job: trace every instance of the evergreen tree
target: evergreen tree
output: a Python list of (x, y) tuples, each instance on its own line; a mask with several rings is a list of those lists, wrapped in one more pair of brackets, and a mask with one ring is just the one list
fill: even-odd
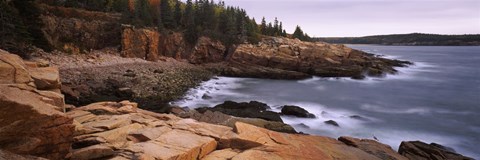
[(144, 26), (152, 26), (153, 21), (150, 10), (150, 6), (148, 0), (136, 0), (135, 3), (135, 22), (137, 25)]
[(160, 7), (161, 18), (162, 22), (165, 27), (166, 28), (171, 29), (176, 28), (176, 26), (175, 21), (174, 21), (171, 7), (169, 3), (169, 0), (161, 0)]
[(300, 26), (297, 25), (295, 30), (293, 34), (293, 38), (297, 38), (301, 40), (305, 39), (304, 38), (304, 33), (300, 27)]
[(128, 5), (129, 1), (130, 0), (114, 0), (112, 4), (112, 10), (116, 12), (124, 13), (124, 12), (128, 11), (129, 3)]
[(241, 10), (237, 8), (236, 17), (236, 22), (237, 28), (238, 38), (240, 42), (244, 42), (246, 41), (247, 31), (246, 26), (246, 22), (245, 17), (246, 19), (246, 14), (244, 10)]
[(261, 29), (261, 34), (266, 35), (267, 35), (267, 26), (266, 22), (265, 17), (263, 17), (261, 22), (260, 31)]
[(177, 0), (175, 6), (174, 15), (176, 26), (183, 26), (182, 21), (183, 15), (181, 7), (181, 2), (178, 0)]
[(272, 23), (270, 22), (267, 27), (267, 34), (265, 35), (272, 36), (274, 35), (274, 29)]
[(274, 36), (278, 36), (279, 34), (278, 30), (279, 32), (279, 22), (277, 18), (278, 17), (275, 17), (274, 24), (273, 32), (272, 35)]
[(187, 0), (187, 2), (185, 12), (186, 26), (186, 30), (184, 35), (187, 42), (191, 44), (193, 44), (197, 41), (198, 37), (196, 30), (196, 28), (194, 16), (194, 10), (192, 2), (192, 0)]

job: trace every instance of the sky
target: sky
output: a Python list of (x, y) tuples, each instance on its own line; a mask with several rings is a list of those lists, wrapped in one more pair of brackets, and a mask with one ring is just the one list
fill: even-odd
[(246, 10), (249, 16), (254, 17), (259, 24), (263, 16), (267, 19), (267, 23), (277, 17), (282, 22), (288, 33), (292, 33), (296, 25), (300, 25), (302, 29), (311, 36), (318, 37), (355, 37), (373, 35), (392, 34), (415, 33), (454, 34), (480, 34), (480, 0), (224, 0), (226, 5), (237, 6)]

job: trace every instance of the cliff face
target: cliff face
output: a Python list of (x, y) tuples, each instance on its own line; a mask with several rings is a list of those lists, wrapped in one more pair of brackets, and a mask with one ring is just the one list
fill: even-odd
[(182, 34), (178, 33), (164, 33), (162, 34), (152, 29), (137, 29), (132, 26), (124, 26), (122, 34), (122, 56), (133, 58), (142, 58), (151, 61), (155, 61), (159, 60), (159, 57), (171, 57), (180, 60), (186, 60), (191, 63), (195, 64), (219, 62), (224, 60), (223, 55), (227, 48), (219, 42), (206, 37), (201, 37), (193, 47), (187, 44), (184, 40)]
[(91, 50), (92, 49), (101, 49), (107, 47), (116, 46), (120, 45), (121, 32), (120, 21), (121, 14), (115, 14), (99, 12), (87, 11), (79, 9), (66, 8), (62, 7), (54, 7), (46, 5), (40, 5), (43, 13), (40, 17), (41, 20), (44, 25), (42, 29), (44, 36), (47, 40), (48, 44), (58, 49), (71, 53), (79, 53)]

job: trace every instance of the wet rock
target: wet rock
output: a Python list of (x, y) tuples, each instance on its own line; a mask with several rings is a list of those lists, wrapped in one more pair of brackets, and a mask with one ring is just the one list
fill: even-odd
[(325, 121), (324, 123), (330, 125), (337, 127), (341, 127), (340, 126), (336, 121), (332, 120), (327, 120), (329, 121)]
[(398, 152), (409, 159), (424, 160), (434, 159), (439, 160), (473, 160), (473, 158), (467, 157), (457, 153), (449, 150), (444, 147), (440, 147), (437, 145), (433, 144), (427, 144), (423, 142), (419, 141), (405, 141), (400, 144), (400, 146)]
[(202, 99), (208, 100), (213, 98), (207, 94), (205, 94), (202, 96)]
[(301, 123), (297, 125), (300, 126), (300, 127), (309, 129), (310, 127), (307, 125), (303, 123)]
[(197, 109), (198, 111), (202, 113), (208, 110), (212, 111), (213, 112), (217, 111), (220, 112), (237, 117), (252, 118), (258, 118), (270, 121), (283, 122), (279, 114), (275, 112), (269, 111), (266, 110), (271, 108), (267, 105), (263, 103), (255, 101), (248, 102), (243, 102), (239, 103), (231, 101), (225, 101), (225, 102), (216, 106), (212, 108), (201, 108)]
[(382, 144), (374, 140), (366, 139), (360, 139), (349, 137), (339, 137), (338, 140), (350, 146), (352, 146), (360, 149), (377, 157), (384, 160), (407, 160), (407, 158), (402, 156), (395, 151), (389, 146), (384, 144)]
[(306, 118), (316, 118), (316, 116), (314, 114), (310, 113), (306, 110), (305, 109), (298, 106), (296, 106), (286, 105), (282, 107), (281, 113), (285, 115), (292, 115), (297, 117)]
[(357, 115), (353, 115), (348, 117), (350, 117), (350, 118), (358, 120), (367, 121), (370, 119)]
[(351, 77), (351, 79), (358, 80), (363, 80), (367, 77), (363, 75), (355, 75)]

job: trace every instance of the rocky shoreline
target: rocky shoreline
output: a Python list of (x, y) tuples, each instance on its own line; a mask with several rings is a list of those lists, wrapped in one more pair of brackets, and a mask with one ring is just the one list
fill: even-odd
[[(402, 142), (398, 153), (390, 147), (373, 140), (344, 137), (336, 139), (325, 137), (300, 134), (292, 134), (273, 131), (264, 128), (286, 132), (289, 126), (282, 123), (277, 113), (268, 112), (268, 106), (259, 102), (238, 103), (234, 102), (226, 102), (213, 108), (200, 109), (196, 111), (187, 111), (177, 108), (169, 109), (174, 114), (161, 114), (139, 108), (137, 103), (128, 101), (112, 102), (98, 102), (79, 107), (65, 105), (64, 95), (59, 92), (62, 87), (60, 70), (39, 59), (32, 61), (24, 61), (16, 55), (0, 50), (0, 147), (0, 159), (23, 159), (27, 160), (58, 159), (86, 160), (91, 159), (236, 159), (423, 159), (472, 159), (463, 156), (446, 147), (436, 144), (428, 144), (421, 142)], [(298, 106), (284, 106), (283, 114), (305, 117), (312, 117)], [(235, 117), (221, 112), (236, 114)], [(240, 108), (247, 108), (240, 112)]]

